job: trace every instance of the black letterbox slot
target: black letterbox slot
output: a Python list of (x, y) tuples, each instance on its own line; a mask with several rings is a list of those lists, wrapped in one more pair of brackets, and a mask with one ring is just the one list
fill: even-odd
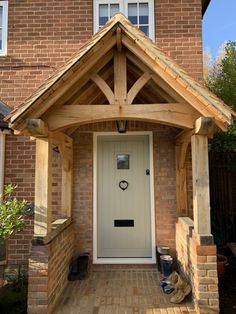
[(114, 227), (134, 227), (134, 220), (114, 220)]

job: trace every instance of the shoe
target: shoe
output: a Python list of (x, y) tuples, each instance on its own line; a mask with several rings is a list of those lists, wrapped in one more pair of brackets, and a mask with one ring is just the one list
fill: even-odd
[(179, 277), (179, 274), (175, 271), (173, 272), (167, 277), (162, 279), (161, 281), (161, 285), (162, 287), (163, 283), (175, 285), (178, 281)]
[(181, 288), (177, 288), (177, 290), (176, 294), (173, 295), (170, 300), (171, 303), (179, 304), (180, 303), (184, 300), (186, 296), (190, 294), (191, 290), (191, 286), (186, 282), (182, 281), (181, 286)]
[(179, 275), (176, 271), (174, 271), (165, 279), (168, 281), (172, 284), (176, 284), (180, 276)]
[(173, 286), (168, 284), (167, 285), (163, 287), (163, 289), (164, 293), (169, 294), (170, 294), (175, 290)]

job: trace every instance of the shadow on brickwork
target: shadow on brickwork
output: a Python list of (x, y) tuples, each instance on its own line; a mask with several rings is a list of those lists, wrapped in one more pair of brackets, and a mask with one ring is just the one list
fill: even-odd
[(228, 259), (228, 263), (226, 267), (225, 273), (223, 276), (219, 278), (219, 285), (220, 307), (220, 314), (235, 314), (236, 312), (236, 259), (229, 248), (225, 248), (220, 250), (219, 253), (225, 255)]

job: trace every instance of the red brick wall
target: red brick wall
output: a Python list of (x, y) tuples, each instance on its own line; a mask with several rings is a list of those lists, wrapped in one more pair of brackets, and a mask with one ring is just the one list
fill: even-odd
[(201, 4), (202, 0), (157, 0), (155, 3), (155, 9), (156, 23), (155, 27), (156, 31), (156, 43), (172, 58), (190, 74), (195, 78), (201, 81), (203, 76), (202, 69), (202, 22), (201, 18), (202, 14)]
[(48, 77), (84, 43), (92, 34), (92, 0), (71, 0), (61, 1), (53, 0), (49, 1), (41, 0), (11, 0), (9, 3), (9, 21), (8, 44), (8, 57), (0, 57), (0, 91), (1, 99), (11, 106), (16, 106)]
[[(9, 5), (8, 57), (0, 57), (0, 98), (9, 105), (13, 107), (18, 105), (27, 97), (67, 59), (78, 50), (81, 45), (91, 37), (93, 26), (92, 8), (93, 0), (69, 0), (63, 1), (53, 0), (49, 1), (41, 0), (10, 0)], [(157, 44), (192, 75), (196, 78), (202, 79), (202, 55), (201, 32), (201, 0), (159, 0), (155, 1), (156, 37)]]
[[(24, 199), (28, 202), (34, 204), (35, 165), (35, 141), (30, 141), (29, 137), (8, 135), (6, 138), (5, 183), (11, 183), (17, 186), (15, 194), (18, 199)], [(26, 228), (22, 231), (18, 233), (8, 240), (7, 250), (8, 266), (12, 268), (19, 264), (24, 265), (27, 267), (28, 263), (29, 250), (34, 230), (33, 221), (35, 217), (31, 216), (27, 218)], [(53, 153), (53, 159), (52, 170), (53, 174), (52, 183), (52, 219), (53, 221), (60, 217), (61, 195), (61, 161), (60, 154), (54, 150)]]
[[(164, 244), (170, 246), (173, 251), (175, 248), (175, 233), (176, 211), (175, 180), (175, 169), (174, 146), (174, 141), (176, 129), (165, 126), (139, 122), (129, 121), (129, 131), (153, 131), (154, 143), (154, 169), (155, 191), (156, 231), (156, 240), (157, 244)], [(93, 243), (93, 131), (115, 131), (116, 127), (114, 121), (81, 126), (74, 135), (74, 171), (73, 200), (73, 218), (75, 219), (76, 249), (77, 253), (89, 252), (92, 257)]]
[[(34, 202), (34, 197), (35, 155), (35, 143), (27, 137), (6, 135), (6, 140), (5, 183), (11, 183), (17, 186), (15, 194), (18, 199), (24, 199), (32, 203)], [(29, 250), (33, 233), (33, 216), (29, 216), (27, 219), (27, 223), (25, 229), (18, 233), (8, 240), (7, 249), (8, 268), (16, 268), (18, 264), (27, 267), (28, 264)]]
[(34, 201), (35, 160), (35, 141), (30, 141), (29, 137), (19, 136), (10, 136), (6, 135), (6, 145), (5, 168), (5, 183), (11, 183), (18, 186), (15, 191), (16, 196), (21, 199), (25, 198), (29, 203)]

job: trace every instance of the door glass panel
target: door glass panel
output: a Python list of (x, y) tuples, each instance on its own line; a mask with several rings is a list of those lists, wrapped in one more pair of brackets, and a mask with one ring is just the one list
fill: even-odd
[(135, 3), (129, 3), (128, 6), (128, 18), (133, 24), (137, 24), (138, 23), (137, 16), (137, 4)]
[(115, 14), (119, 12), (119, 4), (111, 4), (110, 7), (110, 17), (111, 17)]
[(139, 24), (147, 24), (149, 23), (148, 12), (148, 3), (140, 3), (139, 6)]
[(117, 157), (117, 169), (129, 169), (129, 154), (118, 154)]
[(99, 7), (99, 26), (101, 26), (105, 25), (108, 20), (108, 5), (106, 4), (100, 4)]

